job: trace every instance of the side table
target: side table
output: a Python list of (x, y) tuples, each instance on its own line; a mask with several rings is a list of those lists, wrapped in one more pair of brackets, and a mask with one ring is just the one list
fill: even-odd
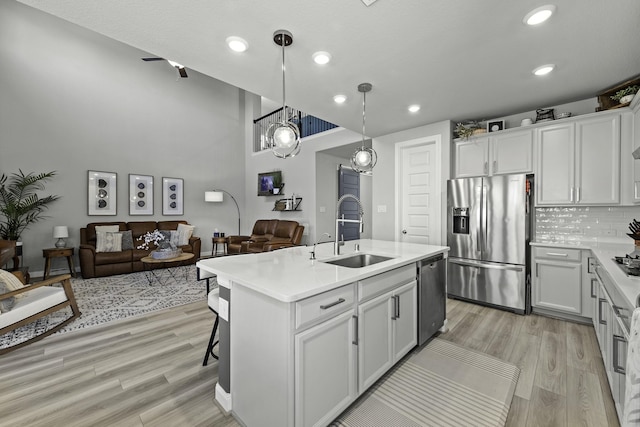
[(53, 248), (43, 249), (43, 256), (45, 259), (45, 263), (43, 280), (47, 279), (50, 275), (51, 263), (51, 258), (66, 257), (69, 268), (72, 277), (76, 277), (75, 269), (73, 259), (74, 252), (74, 248), (72, 247), (70, 248)]
[[(213, 237), (212, 240), (212, 256), (216, 256), (220, 254), (225, 255), (227, 254), (227, 243), (228, 241), (226, 237)], [(221, 243), (223, 248), (221, 253), (219, 252), (218, 247), (219, 243), (220, 245)]]

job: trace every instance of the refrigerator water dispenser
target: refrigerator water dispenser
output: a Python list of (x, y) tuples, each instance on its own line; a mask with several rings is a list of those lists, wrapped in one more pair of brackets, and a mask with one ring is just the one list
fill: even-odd
[(469, 234), (469, 208), (453, 208), (453, 234)]

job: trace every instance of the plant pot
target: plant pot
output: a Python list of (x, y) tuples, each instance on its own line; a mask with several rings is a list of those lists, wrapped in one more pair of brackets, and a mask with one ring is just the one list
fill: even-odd
[(627, 95), (620, 98), (619, 103), (620, 101), (620, 104), (630, 103), (634, 97), (636, 95), (632, 94), (631, 95)]

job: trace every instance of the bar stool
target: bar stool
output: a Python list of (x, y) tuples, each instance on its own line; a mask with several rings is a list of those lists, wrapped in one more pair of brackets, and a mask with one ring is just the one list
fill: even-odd
[(218, 357), (213, 351), (213, 347), (219, 342), (214, 340), (218, 328), (219, 318), (218, 314), (219, 308), (219, 288), (216, 287), (208, 293), (208, 304), (209, 308), (216, 316), (212, 331), (203, 363), (203, 367), (207, 365), (210, 354), (213, 358), (218, 359)]

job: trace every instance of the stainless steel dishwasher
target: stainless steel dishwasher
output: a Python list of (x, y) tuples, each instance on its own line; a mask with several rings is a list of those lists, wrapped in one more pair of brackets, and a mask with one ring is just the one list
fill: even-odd
[(419, 262), (418, 267), (418, 345), (422, 345), (440, 329), (444, 326), (444, 322), (446, 313), (447, 260), (442, 253), (432, 256)]

